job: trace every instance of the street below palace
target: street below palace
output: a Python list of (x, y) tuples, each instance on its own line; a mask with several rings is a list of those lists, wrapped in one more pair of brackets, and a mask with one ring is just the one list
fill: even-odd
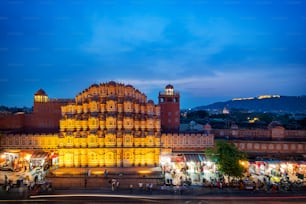
[(235, 189), (229, 188), (220, 189), (216, 188), (211, 189), (199, 187), (191, 187), (182, 192), (171, 190), (162, 190), (158, 188), (155, 188), (150, 191), (146, 190), (122, 188), (113, 192), (110, 188), (88, 189), (81, 188), (77, 189), (63, 189), (55, 190), (48, 194), (38, 194), (29, 192), (26, 188), (15, 188), (8, 192), (1, 188), (0, 193), (0, 203), (157, 203), (196, 204), (209, 204), (220, 203), (221, 200), (224, 204), (231, 203), (244, 203), (253, 204), (270, 203), (274, 204), (285, 203), (306, 203), (306, 193), (305, 189), (301, 189), (301, 191), (293, 192), (279, 192), (275, 193), (271, 192), (256, 192), (243, 190), (241, 191)]

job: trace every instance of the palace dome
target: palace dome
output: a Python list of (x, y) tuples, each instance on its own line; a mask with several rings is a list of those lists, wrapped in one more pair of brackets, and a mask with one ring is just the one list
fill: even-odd
[(115, 81), (112, 81), (108, 82), (108, 85), (116, 86), (117, 83)]
[(131, 88), (135, 88), (131, 85), (129, 84), (125, 86), (128, 88), (129, 86)]
[(40, 89), (33, 95), (47, 96), (46, 92), (42, 89)]
[(99, 85), (95, 83), (90, 86), (92, 87), (99, 87)]
[(174, 87), (170, 84), (169, 83), (166, 87), (166, 89), (173, 89)]

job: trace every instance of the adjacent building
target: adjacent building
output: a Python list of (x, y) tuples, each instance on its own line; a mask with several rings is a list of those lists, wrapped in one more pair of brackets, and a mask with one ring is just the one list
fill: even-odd
[(34, 95), (33, 112), (30, 114), (28, 114), (21, 112), (13, 114), (9, 113), (0, 113), (0, 129), (2, 132), (19, 133), (58, 133), (59, 127), (59, 121), (61, 118), (61, 107), (73, 101), (73, 99), (63, 99), (49, 98), (45, 91), (43, 89), (39, 89)]

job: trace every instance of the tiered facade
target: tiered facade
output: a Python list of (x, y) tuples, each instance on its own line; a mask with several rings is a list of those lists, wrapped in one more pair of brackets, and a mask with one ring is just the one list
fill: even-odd
[(75, 97), (75, 103), (62, 106), (62, 118), (60, 121), (60, 131), (58, 141), (59, 167), (101, 167), (105, 166), (109, 167), (150, 166), (155, 166), (159, 164), (160, 147), (160, 108), (151, 100), (147, 101), (147, 97), (130, 85), (126, 85), (112, 82), (97, 85), (93, 85)]

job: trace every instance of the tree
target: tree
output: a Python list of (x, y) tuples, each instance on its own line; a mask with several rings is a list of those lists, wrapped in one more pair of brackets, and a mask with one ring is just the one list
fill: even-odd
[(216, 162), (219, 171), (221, 171), (224, 175), (228, 176), (228, 178), (232, 176), (235, 177), (242, 177), (244, 172), (245, 172), (245, 169), (240, 163), (241, 160), (246, 160), (247, 156), (245, 152), (239, 151), (236, 146), (232, 143), (227, 143), (226, 141), (220, 140), (221, 141), (216, 141), (216, 143), (215, 148), (208, 148), (205, 153), (206, 153), (207, 157), (211, 159)]

